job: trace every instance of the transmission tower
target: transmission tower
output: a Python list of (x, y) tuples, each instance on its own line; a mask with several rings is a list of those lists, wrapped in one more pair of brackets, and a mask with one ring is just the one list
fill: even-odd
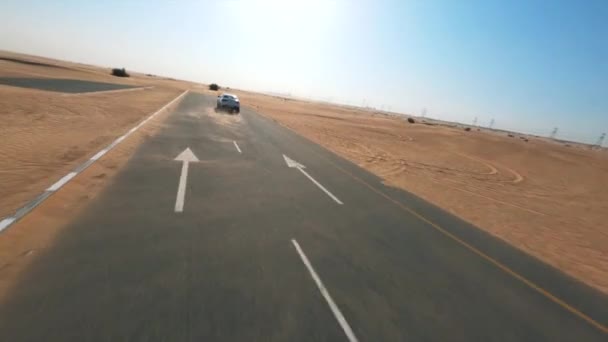
[(494, 118), (492, 118), (489, 124), (488, 128), (492, 129), (494, 125), (495, 121)]
[(599, 148), (601, 148), (603, 144), (604, 139), (605, 141), (606, 133), (603, 133), (598, 139), (596, 145)]
[(479, 118), (475, 117), (472, 124), (473, 126), (477, 126), (477, 123), (478, 119)]
[(426, 117), (427, 111), (426, 107), (425, 109), (424, 107), (421, 112), (421, 117), (424, 117), (422, 118)]
[(551, 133), (550, 136), (551, 139), (554, 139), (556, 136), (558, 131), (558, 127), (555, 127)]

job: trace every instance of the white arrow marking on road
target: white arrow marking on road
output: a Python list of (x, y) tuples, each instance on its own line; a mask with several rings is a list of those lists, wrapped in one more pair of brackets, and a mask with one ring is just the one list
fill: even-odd
[(297, 169), (308, 178), (318, 187), (323, 191), (338, 204), (343, 205), (343, 202), (342, 202), (322, 185), (318, 182), (304, 170), (305, 166), (288, 157), (285, 155), (283, 155), (285, 161), (288, 167)]
[(239, 153), (243, 153), (242, 152), (239, 146), (236, 141), (233, 141), (235, 147)]
[(191, 148), (187, 148), (174, 159), (177, 161), (183, 161), (177, 195), (175, 206), (175, 212), (179, 213), (183, 212), (183, 208), (185, 199), (186, 187), (188, 172), (189, 162), (198, 162), (199, 160), (190, 149)]

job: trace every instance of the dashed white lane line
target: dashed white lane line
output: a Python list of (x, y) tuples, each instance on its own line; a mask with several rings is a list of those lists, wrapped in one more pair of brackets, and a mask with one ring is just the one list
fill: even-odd
[(58, 181), (56, 182), (47, 189), (46, 191), (56, 191), (62, 187), (64, 185), (78, 174), (77, 172), (70, 172)]
[(234, 145), (236, 149), (239, 153), (243, 153), (242, 152), (239, 146), (236, 141), (233, 141)]
[(327, 302), (331, 310), (347, 337), (350, 342), (358, 342), (358, 340), (345, 318), (335, 303), (316, 272), (309, 261), (307, 257), (296, 240), (292, 239), (292, 243), (317, 286), (322, 295)]

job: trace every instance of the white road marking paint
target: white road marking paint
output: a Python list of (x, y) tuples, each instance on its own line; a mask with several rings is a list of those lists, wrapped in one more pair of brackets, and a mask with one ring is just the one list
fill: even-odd
[(109, 151), (106, 149), (104, 149), (100, 151), (92, 157), (89, 159), (93, 160), (97, 160), (107, 153)]
[(188, 174), (189, 162), (198, 162), (199, 160), (193, 153), (190, 149), (191, 148), (187, 148), (174, 159), (177, 161), (182, 161), (182, 166), (177, 195), (175, 205), (175, 212), (179, 213), (183, 212), (183, 208), (185, 200), (186, 188)]
[(235, 147), (239, 153), (242, 153), (241, 148), (240, 150), (239, 146), (236, 141), (233, 141)]
[(322, 190), (331, 198), (337, 203), (341, 205), (343, 205), (343, 202), (342, 202), (334, 195), (329, 191), (322, 185), (318, 182), (304, 170), (301, 168), (297, 168), (316, 185)]
[(47, 189), (46, 191), (56, 191), (62, 187), (64, 185), (78, 174), (77, 172), (70, 172), (58, 181), (56, 182)]
[(114, 93), (125, 92), (138, 91), (155, 88), (153, 87), (155, 86), (149, 86), (145, 87), (138, 87), (134, 88), (120, 89), (101, 91), (93, 91), (81, 93), (64, 94), (61, 96), (66, 97), (83, 96), (90, 95), (103, 94)]
[(15, 218), (11, 217), (7, 217), (9, 218), (6, 218), (1, 221), (0, 222), (0, 232), (12, 224), (15, 220)]
[(176, 98), (170, 102), (168, 103), (156, 112), (150, 116), (147, 120), (161, 112), (168, 107), (178, 100), (182, 98), (184, 95), (188, 93), (188, 90), (186, 90), (180, 95)]
[(320, 278), (309, 261), (307, 257), (296, 240), (292, 239), (291, 241), (298, 253), (302, 261), (306, 267), (317, 286), (322, 295), (325, 299), (334, 315), (347, 337), (350, 342), (358, 342), (358, 340), (345, 318), (325, 287)]
[[(148, 121), (160, 113), (187, 94), (189, 90), (186, 90), (154, 113), (149, 116), (121, 137), (116, 140), (102, 150), (98, 152), (88, 160), (96, 161), (108, 152), (120, 142), (142, 126)], [(39, 201), (40, 194), (36, 199), (32, 200), (22, 207), (17, 210), (14, 216), (7, 217), (0, 221), (0, 231), (4, 230), (21, 218), (29, 213), (34, 208), (46, 198)], [(77, 172), (70, 172), (57, 182), (50, 186), (46, 191), (49, 192), (54, 192), (56, 191), (85, 169), (92, 164), (87, 161), (77, 167), (76, 170), (81, 169)]]
[(321, 184), (317, 181), (310, 175), (304, 170), (305, 166), (288, 157), (284, 154), (283, 156), (288, 167), (297, 169), (308, 178), (318, 187), (337, 203), (343, 206), (343, 202), (334, 195)]
[(126, 134), (122, 136), (121, 136), (114, 141), (114, 144), (117, 144), (121, 142), (125, 139), (127, 135)]

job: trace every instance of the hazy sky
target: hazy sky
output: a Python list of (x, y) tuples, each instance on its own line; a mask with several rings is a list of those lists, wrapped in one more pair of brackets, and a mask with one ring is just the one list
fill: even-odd
[(608, 1), (511, 0), (507, 1), (478, 0), (324, 1), (255, 0), (197, 1), (139, 1), (117, 0), (91, 1), (51, 1), (3, 0), (0, 6), (0, 48), (105, 66), (123, 66), (128, 69), (247, 89), (286, 93), (360, 105), (365, 101), (372, 106), (417, 114), (425, 107), (430, 117), (471, 123), (475, 116), (484, 126), (494, 117), (497, 127), (546, 135), (557, 125), (563, 138), (593, 141), (603, 132), (608, 131)]

